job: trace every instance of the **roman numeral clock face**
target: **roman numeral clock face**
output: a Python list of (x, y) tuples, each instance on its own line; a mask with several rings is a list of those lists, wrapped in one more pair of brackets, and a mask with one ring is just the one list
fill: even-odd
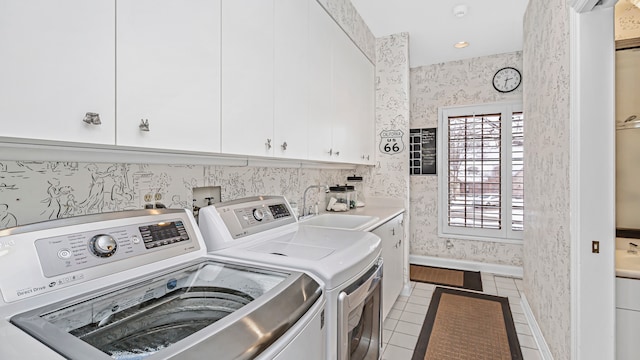
[(520, 85), (522, 78), (520, 73), (517, 69), (510, 67), (506, 67), (497, 71), (493, 78), (493, 85), (496, 90), (503, 93), (507, 93), (515, 90)]

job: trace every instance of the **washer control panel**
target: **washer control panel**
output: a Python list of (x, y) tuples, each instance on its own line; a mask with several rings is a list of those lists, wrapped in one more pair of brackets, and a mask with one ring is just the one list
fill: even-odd
[(69, 234), (46, 238), (42, 238), (35, 241), (35, 245), (44, 275), (50, 277), (84, 269), (144, 254), (179, 243), (189, 242), (191, 239), (185, 228), (183, 220), (173, 219), (175, 220), (115, 227)]

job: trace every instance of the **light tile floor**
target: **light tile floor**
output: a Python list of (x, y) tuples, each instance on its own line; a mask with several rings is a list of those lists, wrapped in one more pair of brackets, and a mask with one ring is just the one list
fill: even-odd
[[(410, 296), (400, 296), (389, 313), (383, 324), (383, 360), (410, 360), (412, 356), (432, 294), (436, 286), (431, 284), (411, 282), (411, 291)], [(542, 360), (541, 356), (524, 313), (520, 304), (520, 291), (523, 291), (523, 284), (521, 279), (505, 277), (487, 273), (481, 273), (484, 293), (488, 294), (508, 297), (509, 302), (524, 360)]]

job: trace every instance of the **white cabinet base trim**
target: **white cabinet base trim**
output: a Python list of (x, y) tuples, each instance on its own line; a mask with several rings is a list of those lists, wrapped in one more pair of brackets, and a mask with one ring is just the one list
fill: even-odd
[(523, 292), (520, 292), (521, 304), (523, 311), (532, 332), (535, 341), (537, 345), (541, 355), (542, 359), (547, 360), (553, 360), (553, 357), (540, 328), (529, 305), (525, 295)]
[(523, 268), (520, 266), (505, 265), (477, 262), (473, 261), (426, 256), (416, 255), (409, 255), (409, 262), (410, 264), (458, 269), (470, 271), (478, 271), (513, 277), (522, 278), (523, 276)]

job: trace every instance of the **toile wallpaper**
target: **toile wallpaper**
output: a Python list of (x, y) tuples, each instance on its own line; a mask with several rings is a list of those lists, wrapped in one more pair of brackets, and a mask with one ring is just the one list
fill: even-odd
[(524, 69), (523, 78), (527, 80), (524, 96), (525, 126), (525, 195), (527, 209), (525, 213), (524, 272), (525, 293), (530, 306), (555, 359), (571, 359), (571, 304), (570, 283), (571, 279), (570, 250), (570, 173), (570, 28), (569, 3), (565, 0), (530, 0), (524, 19), (523, 59)]
[[(529, 79), (523, 75), (523, 84), (513, 92), (506, 94), (497, 92), (492, 85), (492, 78), (496, 71), (506, 66), (512, 66), (522, 71), (522, 52), (513, 52), (424, 66), (411, 69), (411, 128), (429, 128), (438, 126), (438, 107), (481, 104), (493, 102), (522, 100), (523, 86)], [(515, 266), (523, 266), (523, 244), (442, 238), (438, 236), (438, 177), (429, 175), (411, 176), (410, 188), (411, 236), (410, 251), (411, 255), (434, 256), (446, 258)], [(447, 248), (447, 240), (450, 240), (454, 247)]]
[(376, 60), (376, 39), (350, 0), (318, 0), (321, 3), (344, 30), (360, 48), (363, 53), (375, 64)]
[[(364, 181), (367, 191), (367, 195), (377, 197), (390, 197), (404, 200), (405, 208), (408, 208), (409, 182), (409, 154), (408, 150), (409, 138), (409, 35), (405, 33), (400, 33), (377, 39), (375, 84), (376, 88), (376, 162), (374, 167), (359, 167), (358, 171), (365, 174)], [(400, 130), (402, 134), (401, 141), (404, 145), (404, 150), (398, 153), (388, 154), (381, 151), (380, 146), (382, 140), (381, 133), (387, 130)]]
[[(192, 208), (192, 187), (211, 186), (221, 186), (221, 201), (257, 195), (285, 195), (289, 201), (302, 203), (302, 192), (309, 185), (343, 183), (351, 172), (346, 170), (214, 166), (192, 165), (162, 165), (110, 163), (45, 162), (28, 161), (0, 161), (0, 228), (8, 227), (52, 219), (97, 213), (144, 208), (145, 204), (154, 204), (158, 202), (169, 208)], [(321, 207), (325, 200), (323, 195), (316, 191), (309, 191), (307, 203), (313, 204), (317, 201)], [(145, 199), (146, 194), (152, 200)]]

